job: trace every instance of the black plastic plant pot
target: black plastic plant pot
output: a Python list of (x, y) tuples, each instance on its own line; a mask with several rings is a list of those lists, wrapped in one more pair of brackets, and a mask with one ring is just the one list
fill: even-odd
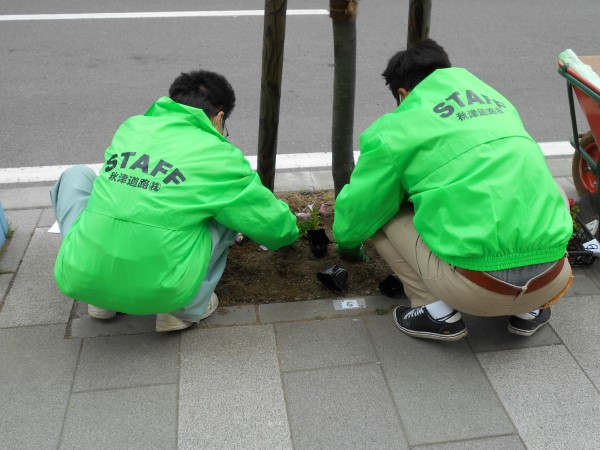
[(307, 230), (306, 234), (310, 249), (313, 254), (318, 257), (325, 255), (327, 251), (328, 246), (331, 242), (323, 228), (319, 228), (314, 230)]
[(323, 271), (317, 273), (317, 278), (322, 283), (328, 288), (335, 291), (341, 292), (347, 289), (348, 285), (348, 272), (344, 269), (336, 265), (335, 265)]
[(399, 278), (398, 278), (396, 274), (392, 274), (383, 279), (379, 284), (379, 288), (380, 292), (391, 298), (396, 297), (403, 293), (403, 285)]

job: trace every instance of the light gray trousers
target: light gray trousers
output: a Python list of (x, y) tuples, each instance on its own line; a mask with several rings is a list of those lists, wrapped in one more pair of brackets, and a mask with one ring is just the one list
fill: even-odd
[[(53, 209), (62, 235), (66, 234), (75, 220), (84, 209), (91, 194), (93, 185), (96, 175), (93, 170), (86, 166), (74, 166), (65, 170), (51, 190), (50, 195)], [(211, 296), (223, 273), (226, 264), (228, 248), (234, 241), (236, 233), (232, 230), (211, 219), (209, 223), (209, 231), (211, 238), (212, 251), (207, 272), (198, 292), (187, 306), (172, 313), (174, 315), (182, 319), (197, 322), (207, 309)]]

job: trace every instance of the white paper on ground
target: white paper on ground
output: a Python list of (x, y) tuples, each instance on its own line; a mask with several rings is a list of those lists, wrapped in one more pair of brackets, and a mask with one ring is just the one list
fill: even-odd
[(598, 219), (595, 219), (590, 222), (586, 224), (586, 227), (590, 232), (593, 236), (595, 236), (598, 229), (599, 223), (600, 223)]
[(597, 239), (593, 239), (589, 241), (582, 244), (585, 250), (591, 251), (597, 254), (600, 254), (600, 243)]
[(59, 227), (57, 222), (55, 220), (55, 223), (49, 228), (48, 232), (51, 233), (60, 234), (60, 232)]

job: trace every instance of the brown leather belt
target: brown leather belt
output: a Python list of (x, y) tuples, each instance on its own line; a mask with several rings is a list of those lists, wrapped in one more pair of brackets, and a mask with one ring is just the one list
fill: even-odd
[[(517, 295), (521, 293), (523, 289), (503, 282), (484, 272), (476, 271), (455, 267), (455, 270), (464, 277), (487, 290), (500, 294), (507, 295)], [(564, 257), (555, 263), (552, 267), (542, 274), (531, 280), (527, 286), (526, 292), (532, 292), (545, 286), (557, 277), (563, 268), (566, 257)]]

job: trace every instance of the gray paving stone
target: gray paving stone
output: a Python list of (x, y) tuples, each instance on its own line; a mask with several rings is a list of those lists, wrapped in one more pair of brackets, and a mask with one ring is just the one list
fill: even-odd
[(179, 447), (192, 449), (205, 448), (283, 449), (292, 448), (276, 352), (274, 331), (272, 325), (256, 325), (254, 326), (226, 327), (207, 329), (196, 328), (182, 333), (182, 351), (179, 402)]
[(478, 358), (527, 448), (534, 449), (598, 449), (598, 425), (600, 421), (600, 395), (564, 346), (550, 346), (541, 348), (514, 350), (479, 354)]
[(41, 214), (41, 210), (36, 210), (5, 211), (7, 219), (11, 228), (15, 230), (13, 235), (8, 244), (5, 253), (0, 256), (0, 270), (4, 272), (16, 272), (19, 265), (26, 251), (37, 223)]
[(572, 285), (565, 295), (565, 298), (570, 297), (575, 297), (596, 294), (598, 291), (598, 287), (594, 281), (593, 278), (600, 275), (594, 271), (583, 270), (580, 266), (573, 268), (574, 280)]
[(372, 337), (387, 381), (406, 429), (406, 435), (411, 446), (431, 443), (488, 437), (497, 435), (514, 434), (514, 428), (478, 362), (464, 340), (452, 343), (415, 339), (403, 334), (398, 330), (389, 316), (364, 318)]
[(259, 319), (261, 323), (286, 322), (302, 320), (348, 317), (363, 315), (371, 315), (375, 313), (377, 309), (391, 310), (393, 307), (406, 302), (400, 299), (393, 299), (381, 296), (362, 297), (359, 299), (366, 301), (367, 309), (359, 309), (336, 310), (334, 306), (335, 300), (314, 300), (298, 302), (278, 303), (259, 305)]
[(557, 303), (553, 310), (552, 326), (556, 331), (564, 343), (599, 391), (600, 389), (600, 329), (598, 325), (600, 321), (600, 295), (575, 298), (568, 302), (564, 301)]
[(163, 385), (114, 390), (74, 393), (70, 399), (60, 449), (122, 449), (126, 450), (141, 449), (177, 449), (177, 385)]
[(555, 178), (561, 178), (563, 177), (568, 178), (572, 177), (572, 157), (566, 158), (546, 158), (546, 162), (549, 169), (552, 174)]
[(281, 367), (283, 371), (292, 371), (306, 369), (311, 369), (370, 362), (376, 362), (377, 358), (372, 345), (367, 331), (362, 321), (355, 318), (346, 318), (319, 321), (284, 323), (276, 324), (275, 327)]
[(0, 200), (2, 203), (5, 210), (9, 209), (26, 208), (45, 208), (51, 206), (49, 191), (52, 186), (39, 186), (37, 187), (11, 188), (9, 189), (0, 189)]
[(88, 305), (86, 303), (78, 301), (73, 301), (72, 315), (74, 318), (79, 317), (88, 316), (87, 309), (88, 309)]
[(487, 450), (491, 449), (498, 450), (525, 450), (526, 448), (517, 434), (508, 436), (502, 436), (479, 439), (471, 440), (463, 440), (454, 442), (434, 444), (421, 446), (412, 447), (413, 450)]
[(302, 172), (275, 173), (274, 190), (276, 192), (289, 192), (301, 190), (304, 191), (311, 191), (315, 190), (313, 184), (314, 182), (311, 176), (310, 172), (300, 171)]
[[(93, 319), (87, 315), (87, 304), (80, 302), (76, 302), (72, 313), (73, 317), (67, 328), (67, 336), (75, 338), (83, 338), (105, 336), (130, 335), (155, 332), (155, 315), (143, 316), (134, 316), (119, 314), (113, 319), (106, 321)], [(253, 305), (224, 308), (218, 308), (216, 312), (208, 318), (193, 326), (193, 328), (210, 328), (222, 326), (244, 325), (257, 324), (257, 307)]]
[[(463, 319), (469, 333), (467, 339), (473, 351), (477, 353), (480, 352), (505, 350), (521, 348), (546, 346), (561, 343), (561, 341), (552, 328), (548, 326), (543, 327), (532, 336), (528, 337), (518, 336), (508, 332), (507, 328), (509, 317), (477, 317), (464, 314)], [(554, 324), (554, 319), (550, 322)]]
[(2, 436), (0, 447), (8, 449), (53, 449), (57, 448), (80, 345), (80, 341), (63, 339), (64, 326), (43, 326), (0, 330), (0, 418), (0, 436)]
[(51, 227), (55, 222), (56, 221), (53, 209), (51, 208), (48, 208), (44, 209), (41, 217), (38, 223), (38, 227)]
[(305, 191), (326, 190), (330, 190), (334, 187), (331, 169), (316, 171), (308, 171), (286, 172), (276, 173), (274, 185), (275, 185), (275, 192)]
[(203, 321), (199, 322), (199, 327), (209, 327), (235, 325), (245, 325), (256, 324), (258, 320), (257, 306), (253, 305), (247, 305), (243, 306), (227, 307), (218, 308), (213, 314)]
[(333, 307), (333, 300), (310, 300), (305, 302), (297, 302), (264, 304), (258, 305), (259, 311), (259, 320), (263, 323), (269, 323), (283, 321), (305, 320), (309, 319), (334, 317), (338, 314)]
[(181, 333), (168, 333), (128, 336), (103, 337), (84, 340), (78, 364), (73, 391), (79, 391), (133, 387), (143, 385), (170, 384), (179, 383), (179, 349)]
[(331, 169), (323, 171), (315, 171), (311, 172), (313, 184), (315, 190), (334, 190), (334, 184)]
[(67, 323), (73, 302), (59, 292), (54, 279), (53, 270), (55, 259), (61, 240), (59, 235), (48, 233), (46, 228), (37, 228), (34, 233), (27, 251), (0, 314), (0, 328), (28, 325)]
[(573, 272), (582, 272), (596, 285), (599, 290), (600, 288), (600, 261), (596, 260), (592, 265), (587, 266), (577, 267)]
[[(566, 194), (568, 198), (578, 199), (579, 197), (573, 181), (572, 177), (557, 177), (555, 179), (558, 185), (562, 187)], [(560, 171), (564, 171), (564, 167), (562, 167)]]
[(10, 282), (14, 274), (10, 273), (5, 273), (7, 274), (0, 274), (0, 305), (1, 305), (10, 285)]
[(379, 364), (368, 364), (289, 373), (283, 374), (291, 430), (295, 449), (331, 449), (390, 448), (399, 449), (408, 447), (397, 412), (391, 399)]
[(70, 322), (67, 328), (67, 336), (74, 338), (87, 338), (103, 336), (132, 335), (144, 333), (155, 333), (155, 315), (147, 316), (134, 316), (119, 314), (114, 319), (108, 320), (98, 320), (85, 315), (73, 318)]

